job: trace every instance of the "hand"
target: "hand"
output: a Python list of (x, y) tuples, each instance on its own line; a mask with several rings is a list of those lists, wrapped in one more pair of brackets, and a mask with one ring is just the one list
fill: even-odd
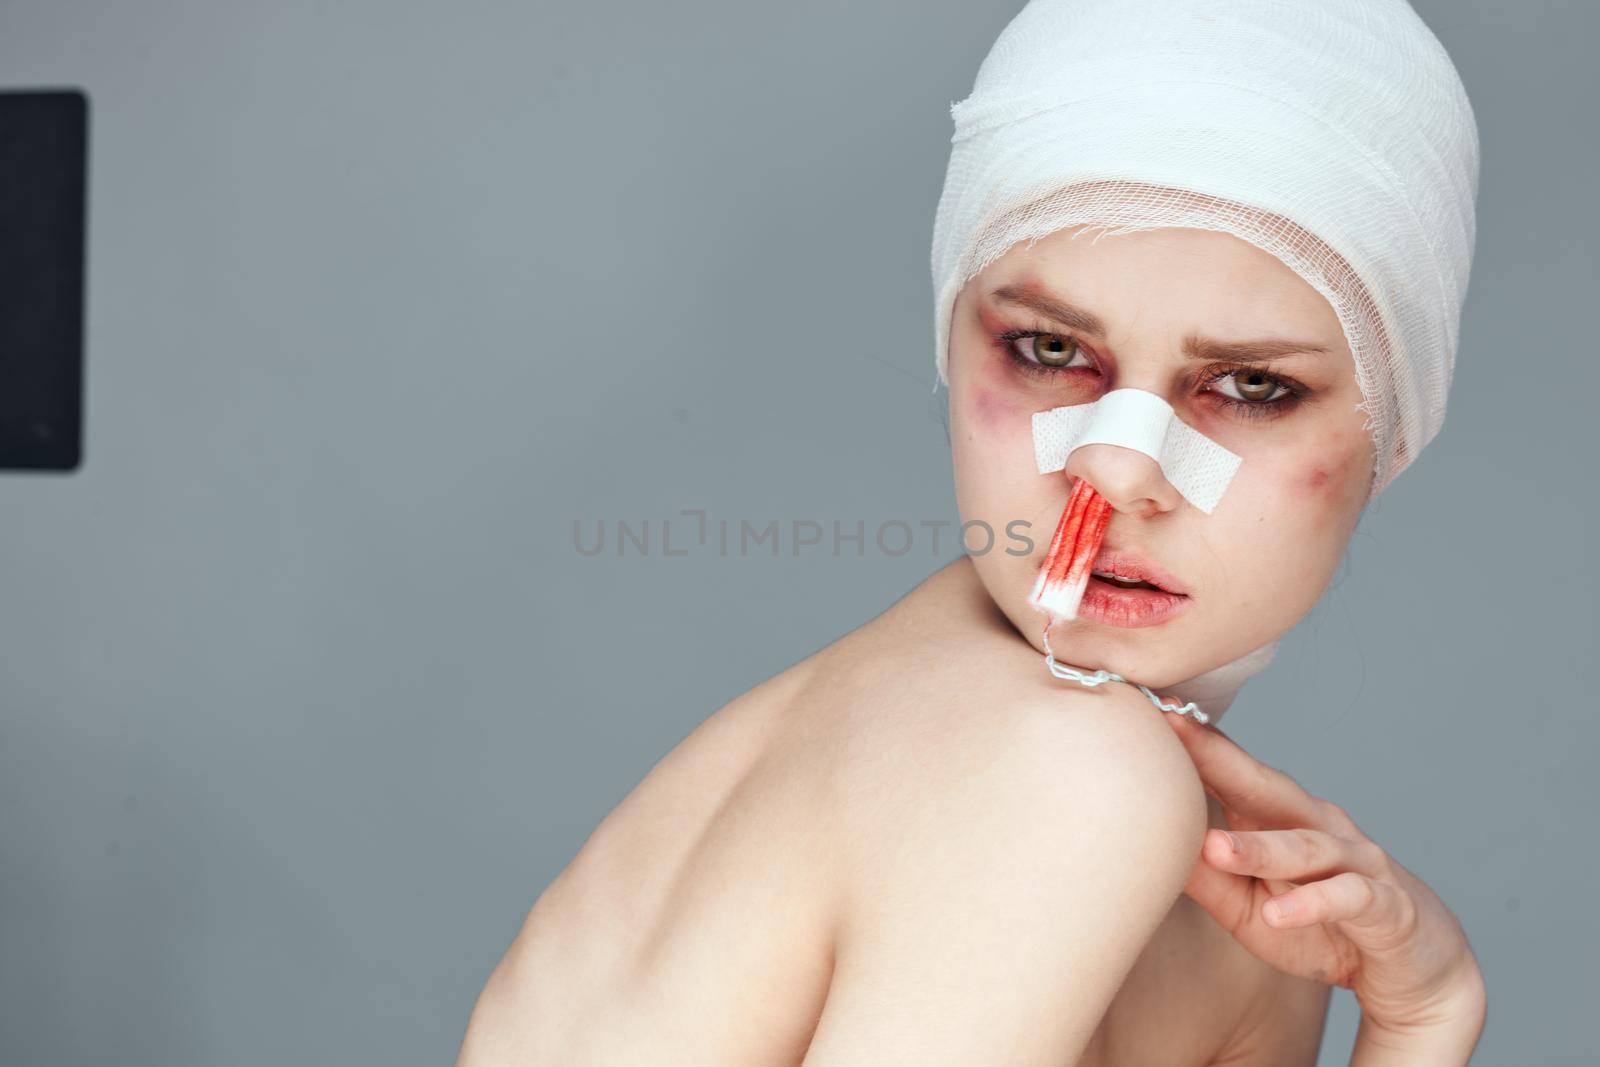
[(1214, 725), (1201, 725), (1184, 715), (1164, 714), (1192, 758), (1207, 792), (1221, 804), (1230, 830), (1210, 829), (1184, 891), (1205, 909), (1248, 950), (1280, 971), (1352, 989), (1361, 1004), (1365, 1023), (1400, 1036), (1481, 1025), (1485, 1006), (1482, 976), (1458, 919), (1423, 882), (1364, 834), (1341, 807), (1310, 794), (1285, 773), (1257, 761)]

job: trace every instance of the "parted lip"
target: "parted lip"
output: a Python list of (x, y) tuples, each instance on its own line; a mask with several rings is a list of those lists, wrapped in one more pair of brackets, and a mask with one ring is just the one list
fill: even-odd
[(1129, 580), (1143, 580), (1167, 592), (1180, 595), (1188, 595), (1187, 587), (1167, 571), (1145, 557), (1131, 550), (1103, 545), (1090, 566), (1091, 571), (1106, 573)]

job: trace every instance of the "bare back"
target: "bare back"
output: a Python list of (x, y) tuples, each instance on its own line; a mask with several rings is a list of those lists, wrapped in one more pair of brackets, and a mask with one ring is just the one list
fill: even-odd
[[(861, 809), (892, 812), (894, 806), (865, 803), (895, 781), (904, 761), (948, 761), (950, 774), (961, 773), (951, 754), (982, 751), (985, 721), (968, 710), (1014, 700), (1023, 688), (1052, 684), (1033, 650), (1010, 629), (964, 557), (932, 576), (882, 615), (717, 711), (667, 754), (594, 831), (577, 856), (542, 893), (477, 1004), (458, 1066), (616, 1064), (800, 1064), (828, 995), (840, 908), (852, 887), (852, 867), (838, 843), (848, 834), (861, 840)], [(1315, 1063), (1328, 989), (1278, 974), (1249, 954), (1187, 897), (1180, 897), (1138, 959), (1078, 1064), (1209, 1065), (1244, 1047), (1256, 1022), (1289, 1014), (1303, 1050), (1288, 1059), (1279, 1037), (1275, 1063)], [(893, 843), (894, 817), (886, 815), (867, 831)], [(1223, 824), (1212, 802), (1212, 824)]]

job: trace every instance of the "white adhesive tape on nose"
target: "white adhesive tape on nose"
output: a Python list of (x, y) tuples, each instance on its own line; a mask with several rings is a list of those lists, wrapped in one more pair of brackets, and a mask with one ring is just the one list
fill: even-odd
[(1110, 391), (1093, 403), (1058, 407), (1032, 415), (1032, 428), (1037, 468), (1040, 474), (1063, 470), (1070, 453), (1087, 444), (1111, 444), (1131, 449), (1155, 459), (1168, 482), (1189, 502), (1205, 513), (1212, 512), (1242, 462), (1241, 458), (1177, 418), (1171, 405), (1158, 395), (1142, 389), (1124, 388)]

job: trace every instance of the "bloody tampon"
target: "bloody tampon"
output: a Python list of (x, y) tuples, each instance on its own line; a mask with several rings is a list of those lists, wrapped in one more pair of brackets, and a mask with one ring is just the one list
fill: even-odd
[(1062, 620), (1074, 619), (1108, 523), (1112, 509), (1103, 496), (1083, 478), (1078, 478), (1066, 504), (1028, 600), (1034, 608)]

